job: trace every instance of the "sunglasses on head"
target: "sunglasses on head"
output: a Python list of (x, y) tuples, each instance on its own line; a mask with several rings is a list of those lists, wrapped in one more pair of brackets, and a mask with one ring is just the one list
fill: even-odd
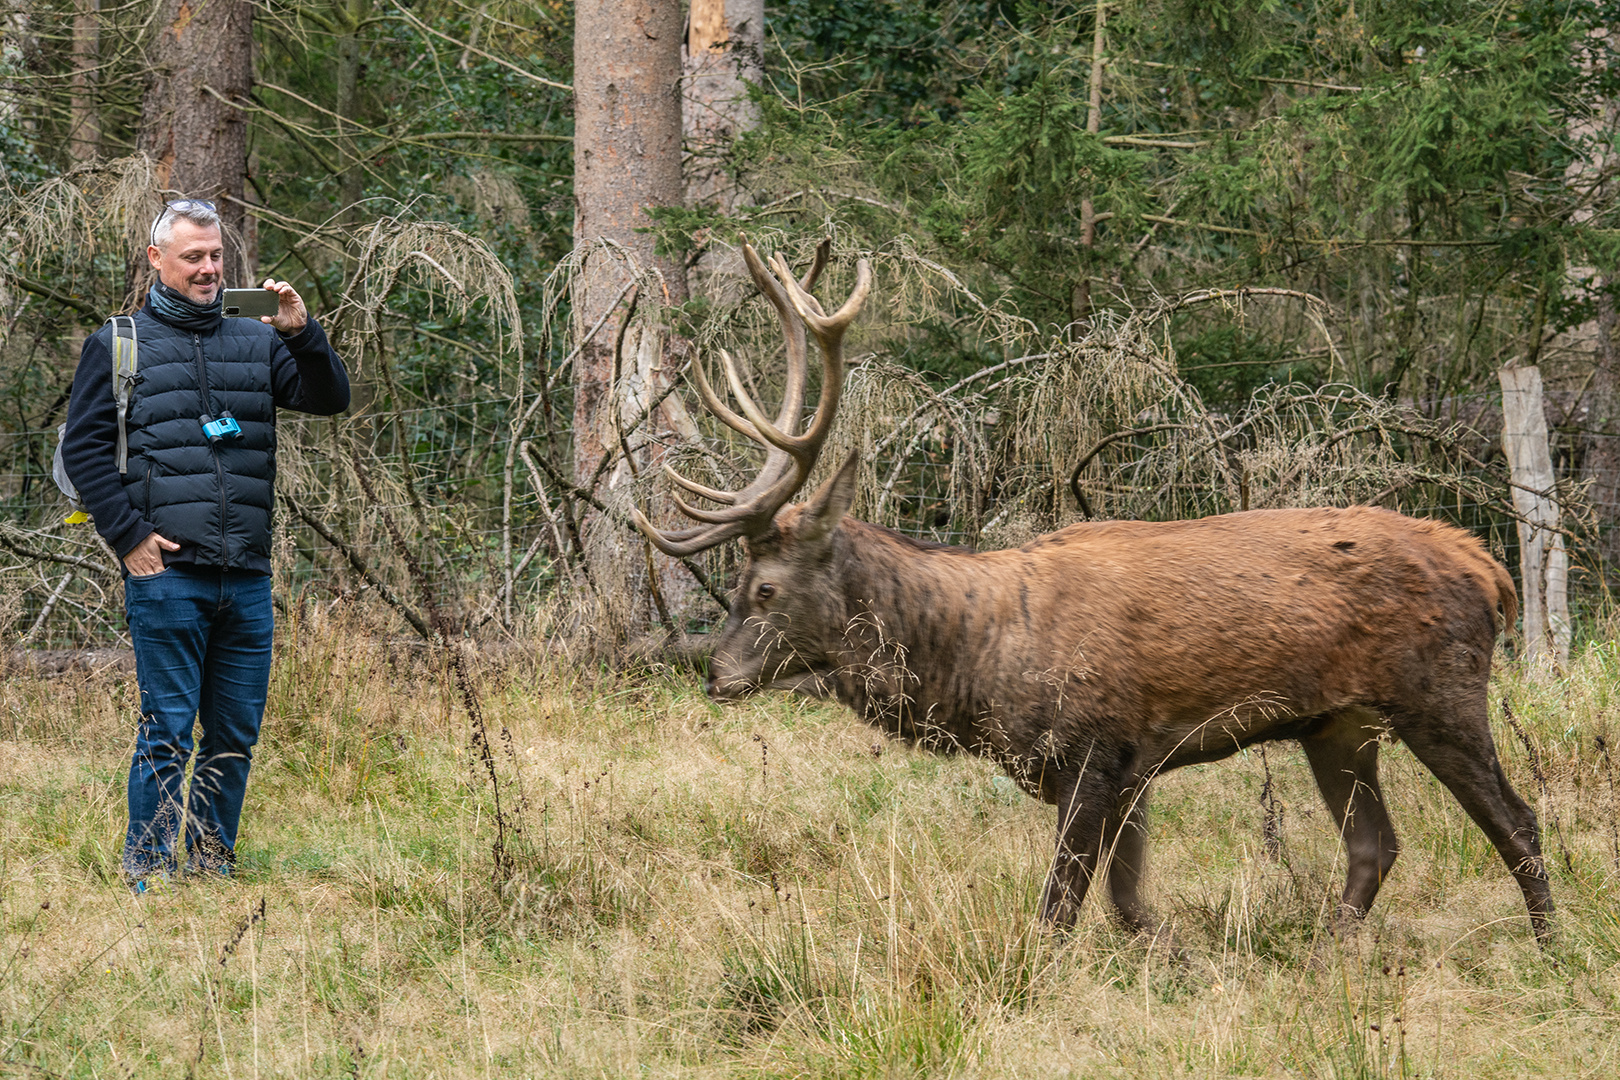
[(152, 223), (149, 236), (151, 246), (157, 246), (156, 239), (156, 230), (171, 213), (178, 214), (184, 214), (197, 209), (205, 209), (217, 213), (217, 207), (212, 201), (186, 198), (167, 202)]

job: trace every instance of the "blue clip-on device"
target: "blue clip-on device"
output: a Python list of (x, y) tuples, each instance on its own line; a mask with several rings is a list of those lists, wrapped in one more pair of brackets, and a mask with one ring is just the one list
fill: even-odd
[(241, 438), (242, 432), (236, 419), (226, 411), (218, 419), (205, 416), (200, 417), (203, 432), (211, 444), (217, 444), (224, 440)]

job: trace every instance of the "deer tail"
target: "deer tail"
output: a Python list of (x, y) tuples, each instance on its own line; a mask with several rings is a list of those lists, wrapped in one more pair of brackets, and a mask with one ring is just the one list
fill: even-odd
[(1510, 572), (1498, 561), (1492, 558), (1491, 563), (1497, 591), (1497, 601), (1500, 605), (1504, 620), (1500, 628), (1501, 632), (1511, 634), (1516, 622), (1518, 611), (1518, 600), (1516, 590)]

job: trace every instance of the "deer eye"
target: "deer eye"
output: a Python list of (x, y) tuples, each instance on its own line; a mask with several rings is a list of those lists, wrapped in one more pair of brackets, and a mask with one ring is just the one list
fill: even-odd
[(777, 588), (774, 584), (767, 582), (761, 584), (757, 587), (756, 594), (757, 598), (762, 601), (768, 600), (776, 594)]

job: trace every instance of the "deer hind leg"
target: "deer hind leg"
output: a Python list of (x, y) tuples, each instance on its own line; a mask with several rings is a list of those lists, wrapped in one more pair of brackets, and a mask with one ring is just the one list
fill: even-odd
[(1521, 888), (1535, 933), (1544, 944), (1551, 940), (1551, 917), (1555, 909), (1541, 847), (1537, 815), (1510, 785), (1501, 767), (1489, 728), (1484, 688), (1469, 693), (1463, 704), (1417, 716), (1396, 717), (1395, 731), (1425, 766), (1445, 785), (1489, 839)]
[(1341, 902), (1341, 913), (1357, 919), (1365, 916), (1397, 858), (1400, 848), (1383, 800), (1377, 772), (1378, 738), (1383, 725), (1377, 714), (1361, 709), (1348, 709), (1329, 715), (1322, 727), (1301, 742), (1322, 795), (1337, 824), (1347, 852), (1347, 875)]

